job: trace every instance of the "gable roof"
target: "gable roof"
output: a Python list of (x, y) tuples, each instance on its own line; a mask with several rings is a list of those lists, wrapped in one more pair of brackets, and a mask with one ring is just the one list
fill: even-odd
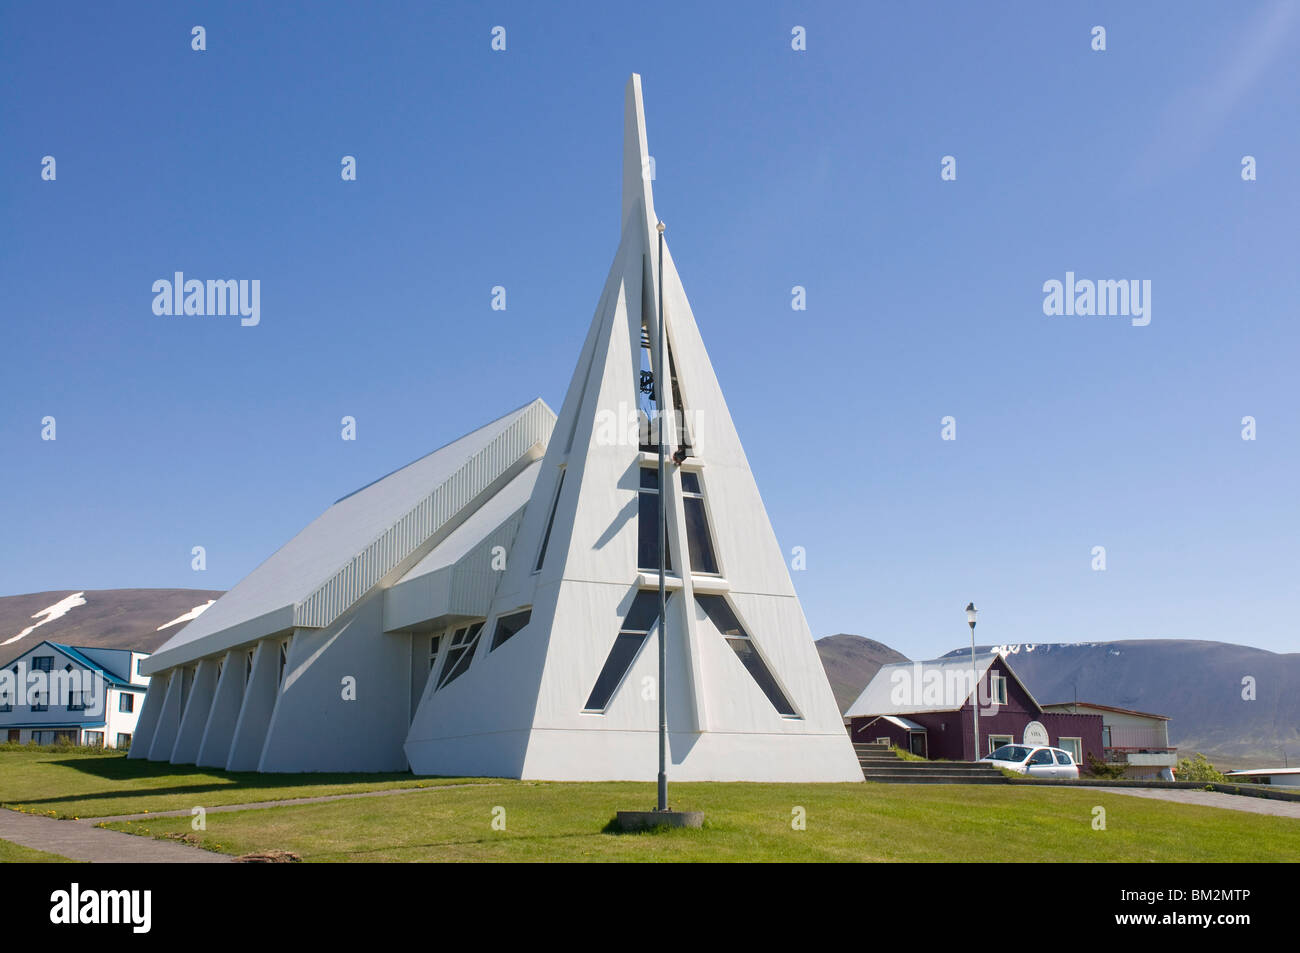
[(75, 647), (47, 640), (43, 640), (7, 664), (13, 664), (19, 659), (30, 655), (44, 646), (48, 646), (85, 668), (100, 673), (104, 680), (113, 687), (145, 691), (146, 685), (132, 683), (129, 678), (129, 674), (124, 678), (121, 673), (108, 670), (104, 665), (89, 658)]
[(374, 585), (379, 579), (425, 542), (431, 532), (460, 517), (466, 507), (515, 465), (524, 451), (549, 437), (555, 415), (539, 398), (377, 480), (343, 496), (155, 652), (143, 669), (150, 673), (297, 626), (324, 626)]
[[(969, 701), (971, 692), (967, 691), (956, 702), (946, 694), (937, 704), (926, 686), (966, 688), (970, 683), (972, 664), (970, 657), (946, 656), (935, 660), (892, 663), (881, 667), (862, 693), (845, 712), (846, 717), (882, 715), (898, 715), (928, 712), (957, 711)], [(1003, 657), (993, 651), (975, 655), (974, 665), (979, 682), (983, 681), (992, 665), (1001, 659), (1001, 666), (1025, 693), (1036, 708), (1042, 708)]]

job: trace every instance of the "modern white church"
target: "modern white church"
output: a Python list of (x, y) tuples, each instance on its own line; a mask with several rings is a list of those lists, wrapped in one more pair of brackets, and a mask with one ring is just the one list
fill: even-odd
[[(558, 417), (539, 399), (340, 499), (144, 662), (141, 670), (152, 677), (129, 757), (261, 772), (382, 771), (560, 780), (654, 780), (658, 764), (659, 494), (664, 495), (667, 548), (666, 697), (670, 779), (802, 782), (859, 781), (863, 778), (778, 544), (672, 259), (661, 248), (651, 189), (640, 77), (633, 74), (626, 88), (621, 241)], [(661, 420), (673, 460), (659, 486), (657, 429)], [(661, 294), (668, 355), (666, 370), (655, 366)], [(662, 414), (648, 400), (658, 374), (667, 374)]]

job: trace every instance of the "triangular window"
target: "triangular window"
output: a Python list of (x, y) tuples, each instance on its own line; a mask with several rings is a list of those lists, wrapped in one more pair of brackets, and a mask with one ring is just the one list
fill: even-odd
[(637, 593), (593, 688), (584, 707), (585, 712), (602, 713), (623, 681), (659, 618), (658, 593), (647, 590), (642, 590)]
[(479, 637), (484, 626), (484, 622), (477, 622), (469, 626), (460, 628), (453, 633), (441, 677), (438, 683), (439, 689), (453, 681), (465, 672), (470, 666)]
[(566, 470), (562, 468), (549, 515), (540, 549), (535, 566), (534, 572), (538, 572), (542, 569), (554, 523), (562, 489)]
[(716, 595), (697, 595), (696, 600), (722, 635), (756, 683), (781, 715), (787, 717), (798, 717), (797, 713), (766, 664), (749, 634), (743, 627), (726, 599)]

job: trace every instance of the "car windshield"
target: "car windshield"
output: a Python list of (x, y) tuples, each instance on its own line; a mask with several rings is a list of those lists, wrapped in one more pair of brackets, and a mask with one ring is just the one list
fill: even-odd
[(1010, 745), (1005, 745), (996, 749), (988, 755), (988, 759), (1012, 762), (1020, 762), (1025, 760), (1029, 753), (1030, 749), (1024, 746)]

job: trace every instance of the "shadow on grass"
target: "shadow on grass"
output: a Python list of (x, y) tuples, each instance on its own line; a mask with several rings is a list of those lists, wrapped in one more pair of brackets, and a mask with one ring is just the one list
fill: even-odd
[[(254, 772), (227, 772), (221, 769), (128, 759), (124, 756), (51, 760), (48, 764), (66, 768), (110, 782), (148, 781), (153, 778), (172, 783), (153, 787), (128, 786), (109, 790), (75, 793), (51, 797), (7, 800), (3, 803), (30, 805), (55, 805), (72, 802), (89, 802), (239, 790), (243, 791), (278, 790), (307, 787), (365, 785), (418, 780), (411, 772), (266, 774)], [(463, 780), (458, 777), (428, 776), (420, 775), (418, 781)], [(187, 779), (194, 779), (194, 783), (183, 783)]]

